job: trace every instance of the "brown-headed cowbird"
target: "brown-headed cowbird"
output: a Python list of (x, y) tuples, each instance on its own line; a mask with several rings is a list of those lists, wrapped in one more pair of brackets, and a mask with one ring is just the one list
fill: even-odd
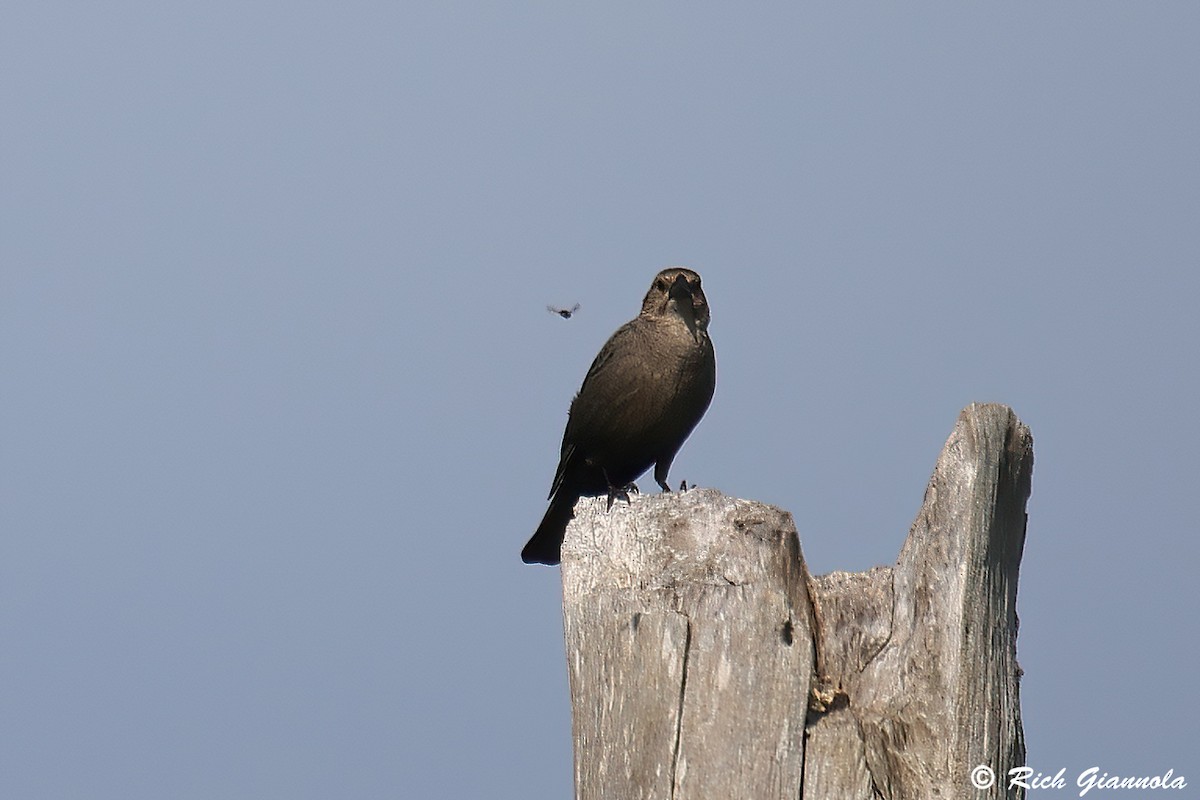
[(558, 564), (565, 530), (579, 497), (608, 494), (610, 499), (625, 493), (633, 481), (654, 464), (654, 480), (668, 492), (667, 477), (673, 458), (709, 406), (715, 387), (715, 354), (707, 332), (710, 313), (698, 273), (677, 266), (658, 273), (645, 297), (640, 314), (614, 332), (596, 357), (570, 407), (558, 466), (549, 495), (550, 505), (537, 530), (521, 552), (524, 563)]

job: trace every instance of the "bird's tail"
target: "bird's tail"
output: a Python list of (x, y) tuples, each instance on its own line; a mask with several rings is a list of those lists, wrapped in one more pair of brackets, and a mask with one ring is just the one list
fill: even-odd
[(557, 494), (552, 498), (549, 508), (535, 532), (523, 549), (521, 555), (523, 562), (528, 564), (539, 563), (549, 565), (559, 565), (561, 556), (561, 548), (567, 524), (573, 518), (573, 507), (579, 496)]

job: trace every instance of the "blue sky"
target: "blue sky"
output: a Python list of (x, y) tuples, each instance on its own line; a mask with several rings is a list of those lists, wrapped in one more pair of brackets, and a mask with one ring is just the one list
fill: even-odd
[[(1196, 481), (1200, 252), (1200, 7), (1193, 3), (841, 4), (604, 4), (214, 4), (17, 4), (0, 33), (0, 351), (3, 379), (0, 606), (0, 796), (22, 798), (566, 797), (571, 791), (570, 723), (557, 570), (521, 565), (517, 553), (541, 516), (570, 397), (604, 338), (634, 314), (656, 270), (681, 263), (703, 274), (719, 368), (714, 404), (676, 460), (671, 476), (790, 510), (814, 573), (893, 562), (957, 411), (972, 401), (1007, 402), (1034, 431), (1036, 462), (1020, 591), (1022, 694), (1029, 765), (1042, 772), (1181, 773), (1200, 782), (1194, 739), (1198, 627)], [(544, 306), (577, 304), (578, 315), (563, 321)]]

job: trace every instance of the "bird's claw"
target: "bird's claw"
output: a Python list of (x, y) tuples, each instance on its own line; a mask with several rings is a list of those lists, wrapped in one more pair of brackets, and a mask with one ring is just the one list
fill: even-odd
[(606, 511), (610, 511), (616, 499), (621, 499), (625, 500), (627, 504), (631, 505), (630, 493), (637, 494), (641, 493), (636, 484), (631, 483), (620, 487), (610, 486), (608, 492), (608, 497)]

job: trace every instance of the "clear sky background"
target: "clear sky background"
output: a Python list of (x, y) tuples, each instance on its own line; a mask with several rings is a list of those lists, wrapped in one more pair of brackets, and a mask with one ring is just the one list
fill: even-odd
[[(895, 560), (957, 412), (972, 400), (1008, 403), (1033, 430), (1037, 455), (1019, 597), (1023, 713), (1031, 768), (1183, 775), (1200, 786), (1196, 738), (1200, 617), (1196, 586), (1200, 256), (1200, 3), (1150, 3), (867, 4), (561, 3), (17, 3), (6, 6), (0, 37), (0, 480), (0, 796), (7, 798), (559, 798), (571, 795), (571, 739), (557, 569), (521, 565), (517, 554), (543, 513), (569, 400), (604, 338), (634, 314), (657, 269), (683, 263), (703, 274), (720, 372), (714, 404), (677, 459), (671, 476), (792, 511), (812, 571), (857, 570)], [(578, 303), (578, 315), (563, 321), (544, 307)]]

